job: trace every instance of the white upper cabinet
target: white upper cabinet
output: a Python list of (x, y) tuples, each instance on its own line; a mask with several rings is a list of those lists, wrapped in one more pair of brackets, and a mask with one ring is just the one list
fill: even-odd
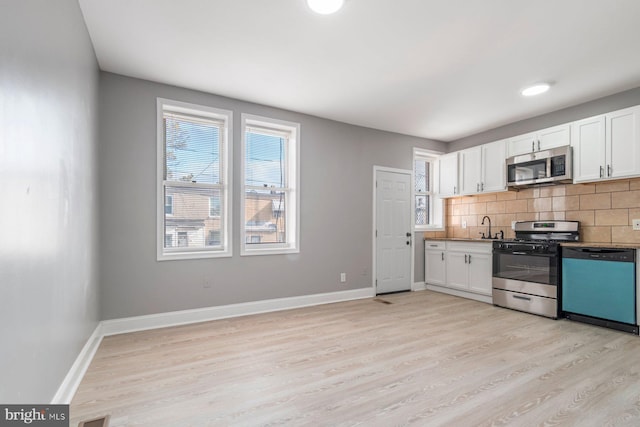
[(573, 165), (574, 183), (598, 180), (604, 176), (604, 171), (606, 154), (605, 137), (605, 115), (593, 117), (572, 123), (572, 134)]
[(452, 197), (460, 194), (458, 183), (458, 152), (454, 152), (439, 157), (438, 162), (438, 172), (439, 176), (438, 183), (438, 193), (440, 197)]
[(506, 178), (505, 165), (506, 153), (505, 148), (506, 140), (502, 140), (460, 151), (460, 176), (461, 194), (476, 194), (486, 192), (504, 191), (506, 188)]
[(640, 105), (610, 113), (605, 115), (606, 121), (606, 145), (607, 153), (606, 178), (618, 178), (634, 176), (640, 174), (640, 134), (639, 130), (640, 122)]
[(570, 124), (565, 124), (518, 136), (509, 139), (508, 146), (508, 157), (559, 147), (570, 145)]
[(640, 175), (640, 106), (637, 106), (574, 122), (572, 126), (572, 142), (574, 161), (574, 183), (631, 177)]
[(461, 194), (470, 194), (479, 193), (482, 179), (482, 150), (480, 146), (460, 151), (459, 163), (460, 165), (460, 178)]
[(481, 191), (486, 192), (491, 192), (504, 191), (506, 188), (506, 140), (502, 140), (487, 144), (482, 146), (482, 172)]

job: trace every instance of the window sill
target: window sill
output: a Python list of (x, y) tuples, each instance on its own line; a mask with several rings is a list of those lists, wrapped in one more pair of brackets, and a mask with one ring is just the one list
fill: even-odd
[(434, 225), (432, 226), (416, 226), (414, 227), (414, 231), (419, 232), (430, 232), (445, 231), (445, 227), (442, 225)]
[(229, 251), (213, 251), (191, 252), (182, 252), (160, 253), (157, 256), (157, 261), (187, 260), (203, 259), (232, 257), (232, 253), (229, 249)]
[(267, 248), (251, 249), (247, 249), (243, 247), (241, 251), (241, 256), (248, 256), (271, 255), (277, 255), (294, 254), (300, 252), (299, 248), (286, 248), (282, 247), (278, 248)]

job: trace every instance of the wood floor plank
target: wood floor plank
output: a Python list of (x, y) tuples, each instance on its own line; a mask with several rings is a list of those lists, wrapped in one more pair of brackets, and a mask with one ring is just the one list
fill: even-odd
[(72, 423), (110, 413), (112, 426), (237, 426), (277, 425), (350, 426), (360, 425), (495, 426), (640, 426), (640, 338), (629, 334), (563, 320), (556, 321), (443, 294), (427, 291), (384, 296), (389, 305), (368, 299), (113, 336), (104, 339), (71, 404)]

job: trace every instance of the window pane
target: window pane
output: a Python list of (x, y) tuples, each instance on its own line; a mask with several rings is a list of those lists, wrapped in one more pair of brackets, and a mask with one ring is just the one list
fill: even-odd
[(216, 184), (220, 183), (221, 170), (220, 163), (220, 129), (216, 124), (194, 119), (165, 115), (164, 121), (165, 131), (165, 179), (169, 181), (183, 181)]
[(245, 175), (245, 185), (265, 187), (277, 187), (282, 188), (286, 186), (285, 179), (286, 174), (285, 167), (285, 155), (286, 139), (281, 137), (251, 132), (246, 132)]
[(217, 247), (221, 245), (222, 223), (220, 216), (210, 217), (210, 199), (221, 200), (221, 190), (217, 188), (199, 188), (184, 186), (167, 186), (165, 189), (166, 197), (172, 197), (173, 215), (165, 214), (165, 248), (172, 248), (176, 247), (201, 248)]
[(221, 206), (220, 195), (218, 194), (211, 197), (210, 196), (209, 203), (209, 216), (211, 217), (215, 217), (220, 216), (221, 210)]
[(429, 196), (423, 195), (415, 196), (415, 225), (429, 225)]
[(245, 194), (245, 242), (249, 244), (272, 243), (282, 243), (286, 242), (286, 226), (285, 222), (286, 214), (286, 193), (281, 191), (256, 190), (247, 190)]
[(429, 192), (429, 169), (430, 163), (423, 160), (416, 160), (415, 165), (415, 192)]
[(165, 214), (170, 215), (174, 214), (173, 213), (173, 201), (172, 196), (168, 195), (166, 195), (165, 198)]

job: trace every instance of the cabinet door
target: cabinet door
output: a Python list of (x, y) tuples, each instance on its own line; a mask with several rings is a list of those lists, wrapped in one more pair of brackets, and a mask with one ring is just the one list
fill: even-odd
[(445, 255), (446, 261), (446, 285), (451, 288), (464, 290), (468, 290), (468, 273), (467, 254), (463, 252), (452, 252), (448, 251)]
[(508, 155), (509, 157), (533, 152), (536, 147), (535, 143), (536, 139), (536, 133), (531, 133), (522, 135), (508, 139)]
[(450, 197), (459, 194), (458, 181), (458, 152), (451, 153), (441, 156), (438, 161), (439, 165), (439, 195), (442, 197)]
[(482, 148), (479, 146), (473, 148), (467, 149), (460, 152), (459, 162), (460, 170), (460, 183), (461, 189), (460, 194), (475, 194), (481, 192), (480, 186), (481, 180)]
[(470, 253), (468, 260), (468, 272), (469, 278), (468, 285), (470, 291), (487, 295), (491, 295), (492, 291), (492, 255), (484, 253)]
[(446, 284), (446, 263), (444, 253), (446, 253), (442, 250), (435, 251), (429, 250), (425, 252), (425, 281), (427, 284), (444, 285)]
[(570, 124), (566, 124), (542, 130), (537, 133), (537, 138), (535, 146), (536, 151), (543, 150), (570, 145)]
[(640, 107), (633, 107), (611, 113), (606, 115), (606, 134), (608, 161), (606, 168), (606, 176), (612, 178), (617, 178), (633, 176), (640, 174), (640, 134), (638, 128), (640, 125)]
[(602, 115), (574, 122), (572, 125), (571, 135), (573, 155), (573, 165), (574, 183), (583, 182), (596, 181), (604, 177), (605, 173), (605, 159), (606, 155), (605, 144), (605, 116)]
[(485, 192), (505, 191), (506, 187), (506, 140), (486, 144), (482, 146), (482, 171), (481, 190)]

